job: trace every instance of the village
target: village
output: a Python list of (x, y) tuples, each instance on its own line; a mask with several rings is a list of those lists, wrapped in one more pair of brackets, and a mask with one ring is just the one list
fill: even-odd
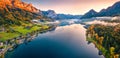
[[(26, 43), (34, 39), (38, 34), (49, 31), (50, 30), (56, 29), (54, 28), (58, 25), (57, 24), (53, 24), (55, 25), (48, 23), (50, 24), (46, 23), (47, 24), (41, 22), (45, 22), (43, 21), (42, 21), (34, 19), (35, 20), (30, 21), (33, 23), (29, 25), (24, 27), (24, 28), (20, 26), (18, 27), (18, 31), (16, 31), (16, 28), (11, 31), (13, 32), (9, 33), (11, 32), (7, 32), (5, 31), (8, 30), (2, 27), (0, 29), (0, 56), (3, 57), (4, 57), (4, 55), (7, 51), (11, 51), (15, 49), (13, 48), (15, 48), (19, 45), (23, 43)], [(8, 35), (6, 35), (7, 37), (7, 39), (4, 38), (6, 36), (4, 35), (4, 36), (2, 39), (2, 35), (1, 35), (4, 31), (4, 34), (6, 33), (7, 34), (8, 33)], [(10, 35), (11, 34), (14, 33), (12, 34), (14, 35), (19, 33), (20, 34), (16, 36), (11, 38)]]

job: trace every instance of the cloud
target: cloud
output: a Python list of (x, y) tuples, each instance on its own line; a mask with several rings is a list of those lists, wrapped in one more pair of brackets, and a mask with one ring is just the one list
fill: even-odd
[(87, 22), (85, 23), (88, 24), (99, 24), (107, 26), (115, 26), (119, 24), (120, 23), (109, 23), (104, 21), (94, 20), (95, 21)]

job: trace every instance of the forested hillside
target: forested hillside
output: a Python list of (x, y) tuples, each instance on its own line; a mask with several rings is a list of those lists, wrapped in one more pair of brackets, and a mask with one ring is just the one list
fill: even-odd
[(101, 53), (107, 58), (120, 58), (120, 25), (112, 26), (97, 25), (92, 25), (88, 28), (87, 33), (87, 41), (94, 43), (97, 48), (99, 49), (99, 53)]

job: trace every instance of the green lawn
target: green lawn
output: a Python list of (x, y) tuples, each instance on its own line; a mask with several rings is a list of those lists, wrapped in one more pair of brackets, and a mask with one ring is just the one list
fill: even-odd
[(32, 27), (28, 29), (22, 26), (16, 26), (12, 27), (14, 26), (10, 27), (16, 32), (7, 32), (9, 33), (5, 32), (0, 32), (0, 41), (6, 41), (6, 40), (14, 38), (20, 36), (20, 34), (25, 35), (34, 31), (39, 30), (40, 30), (40, 29), (44, 31), (44, 30), (49, 28), (49, 26), (45, 25), (33, 25)]
[(19, 36), (19, 34), (17, 33), (12, 33), (0, 32), (0, 41), (4, 41), (3, 42), (9, 39), (11, 39)]

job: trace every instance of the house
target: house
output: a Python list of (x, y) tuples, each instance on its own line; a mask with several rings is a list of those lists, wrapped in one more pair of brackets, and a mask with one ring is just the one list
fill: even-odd
[(2, 42), (0, 42), (0, 46), (3, 46), (5, 44)]
[(34, 19), (31, 21), (35, 24), (40, 23), (40, 21), (36, 19)]
[(6, 28), (2, 27), (0, 28), (0, 32), (2, 32), (6, 30), (4, 29)]

